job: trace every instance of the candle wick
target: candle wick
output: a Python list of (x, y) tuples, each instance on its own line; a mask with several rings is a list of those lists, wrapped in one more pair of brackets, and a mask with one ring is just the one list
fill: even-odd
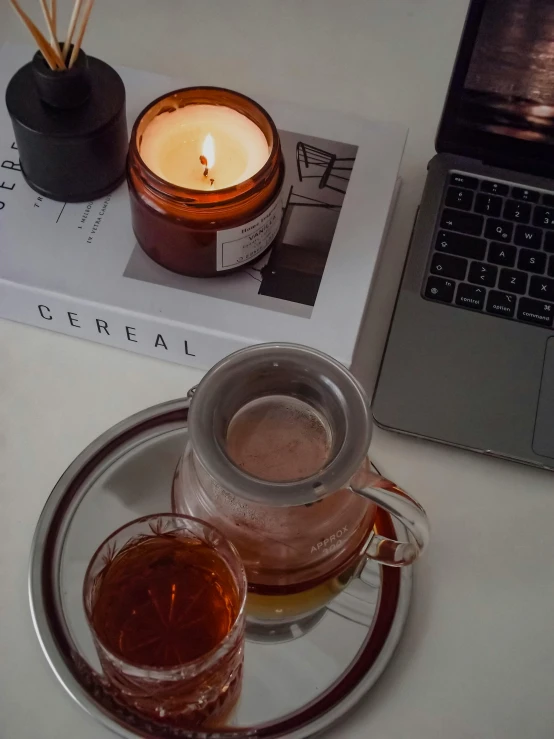
[(203, 176), (206, 177), (208, 176), (209, 170), (207, 165), (208, 163), (207, 159), (204, 155), (200, 155), (199, 159), (201, 164), (205, 167), (204, 171), (203, 172)]
[(213, 186), (215, 180), (212, 177), (210, 180), (210, 185)]

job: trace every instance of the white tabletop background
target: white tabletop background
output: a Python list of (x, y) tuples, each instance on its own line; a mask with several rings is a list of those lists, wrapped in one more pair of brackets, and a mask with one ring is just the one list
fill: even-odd
[[(554, 733), (554, 475), (375, 430), (371, 454), (382, 470), (418, 497), (427, 509), (433, 526), (431, 548), (417, 568), (413, 606), (401, 644), (385, 676), (350, 717), (326, 735), (331, 739), (362, 739), (366, 737), (426, 739), (551, 739)], [(465, 15), (467, 0), (103, 0), (97, 0), (85, 49), (108, 61), (241, 90), (256, 98), (256, 94), (408, 124), (410, 131), (402, 172), (404, 183), (372, 302), (358, 367), (361, 379), (372, 389), (411, 227)], [(146, 406), (184, 394), (201, 372), (0, 320), (0, 739), (107, 739), (111, 735), (82, 712), (64, 692), (48, 668), (32, 628), (26, 585), (29, 548), (36, 520), (53, 484), (81, 449), (113, 423)], [(28, 40), (5, 0), (0, 0), (0, 40)]]

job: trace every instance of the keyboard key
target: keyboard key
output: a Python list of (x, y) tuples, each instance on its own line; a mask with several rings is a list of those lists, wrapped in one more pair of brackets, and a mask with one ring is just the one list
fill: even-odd
[(473, 203), (473, 193), (469, 190), (451, 187), (449, 186), (445, 202), (446, 206), (452, 207), (464, 210), (470, 210)]
[(514, 226), (513, 224), (505, 221), (488, 218), (485, 230), (485, 237), (499, 241), (511, 241)]
[(455, 186), (460, 187), (472, 189), (476, 189), (478, 185), (478, 179), (468, 175), (456, 173), (452, 173), (450, 179), (450, 183)]
[(500, 215), (502, 206), (502, 198), (492, 195), (480, 193), (476, 196), (474, 208), (475, 212), (495, 217)]
[(544, 250), (550, 253), (554, 253), (554, 233), (550, 232), (545, 232), (544, 246)]
[(499, 195), (507, 195), (509, 191), (509, 187), (506, 184), (493, 181), (481, 181), (481, 191), (489, 193)]
[(518, 312), (517, 317), (521, 320), (540, 325), (548, 326), (552, 326), (554, 315), (554, 305), (540, 301), (524, 297), (519, 300)]
[(537, 252), (525, 249), (520, 249), (517, 266), (521, 270), (540, 274), (544, 273), (546, 265), (546, 255), (541, 252)]
[(509, 245), (496, 242), (491, 242), (489, 249), (487, 260), (491, 263), (502, 266), (511, 267), (515, 265), (517, 250), (515, 247)]
[(504, 207), (503, 218), (520, 222), (521, 223), (528, 223), (530, 219), (532, 206), (528, 203), (524, 202), (520, 202), (513, 200), (507, 200)]
[(488, 313), (510, 317), (514, 317), (515, 309), (517, 299), (514, 295), (507, 293), (490, 290), (488, 296), (486, 308)]
[(444, 277), (449, 277), (461, 280), (465, 279), (468, 264), (467, 260), (445, 254), (434, 253), (431, 266), (431, 272)]
[(445, 209), (442, 215), (440, 223), (441, 228), (452, 230), (474, 235), (481, 235), (484, 222), (484, 218), (480, 215), (452, 209)]
[[(528, 248), (540, 249), (542, 238), (542, 232), (540, 229), (530, 226), (517, 225), (515, 230), (514, 241), (515, 245), (530, 247)], [(554, 234), (548, 234), (554, 236)]]
[(547, 206), (554, 206), (554, 195), (552, 194), (548, 194), (544, 193), (542, 197), (542, 203)]
[(471, 265), (469, 270), (468, 281), (472, 283), (484, 285), (490, 287), (495, 287), (497, 272), (497, 267), (491, 265), (478, 262), (473, 262)]
[(529, 296), (544, 300), (553, 301), (554, 303), (554, 280), (543, 277), (533, 276), (531, 279), (529, 289)]
[(425, 296), (430, 299), (448, 303), (452, 301), (454, 294), (455, 283), (453, 281), (434, 276), (430, 276), (427, 281)]
[(485, 301), (486, 291), (484, 288), (463, 283), (459, 284), (456, 296), (456, 304), (462, 306), (476, 310), (482, 310)]
[(549, 276), (554, 277), (554, 256), (551, 256), (549, 260), (549, 264), (548, 271)]
[(533, 224), (540, 227), (547, 228), (554, 228), (554, 208), (547, 208), (540, 206), (536, 206), (533, 217)]
[(535, 203), (539, 201), (539, 192), (519, 187), (513, 187), (511, 194), (512, 198), (532, 203)]
[(501, 290), (505, 290), (514, 293), (525, 294), (526, 290), (528, 277), (525, 273), (507, 269), (501, 269), (498, 286)]
[(485, 255), (486, 247), (486, 241), (480, 238), (444, 231), (439, 231), (435, 247), (437, 251), (477, 260), (483, 260)]

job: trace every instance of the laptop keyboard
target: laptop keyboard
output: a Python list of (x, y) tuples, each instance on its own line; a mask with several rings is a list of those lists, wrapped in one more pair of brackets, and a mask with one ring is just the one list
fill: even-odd
[(551, 328), (554, 320), (554, 193), (525, 188), (456, 172), (451, 172), (423, 290), (424, 298), (471, 310)]

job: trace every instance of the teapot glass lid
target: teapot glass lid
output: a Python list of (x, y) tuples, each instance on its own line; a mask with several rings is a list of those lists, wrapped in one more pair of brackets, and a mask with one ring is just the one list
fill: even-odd
[(192, 446), (199, 461), (222, 487), (237, 496), (259, 503), (274, 506), (287, 506), (311, 503), (345, 486), (361, 465), (369, 447), (371, 432), (371, 421), (368, 400), (361, 386), (343, 365), (321, 352), (303, 346), (279, 343), (258, 345), (241, 350), (224, 359), (209, 371), (197, 387), (191, 404), (189, 424)]

